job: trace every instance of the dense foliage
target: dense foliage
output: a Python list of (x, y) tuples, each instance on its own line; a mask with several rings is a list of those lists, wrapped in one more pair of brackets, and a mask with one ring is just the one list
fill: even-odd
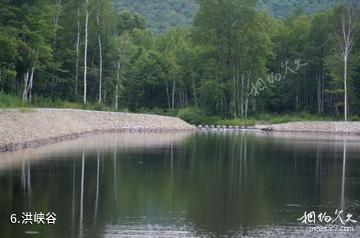
[[(299, 10), (289, 17), (279, 19), (259, 10), (255, 0), (197, 0), (198, 10), (191, 27), (169, 29), (165, 34), (154, 34), (146, 25), (146, 20), (140, 15), (127, 11), (116, 13), (112, 0), (26, 0), (0, 0), (0, 89), (2, 93), (22, 98), (24, 103), (37, 103), (43, 100), (98, 103), (119, 110), (137, 112), (155, 111), (161, 113), (178, 111), (181, 116), (190, 120), (202, 121), (201, 117), (210, 116), (214, 118), (248, 118), (263, 114), (301, 113), (324, 114), (338, 116), (344, 114), (344, 94), (348, 95), (349, 112), (351, 116), (360, 115), (360, 37), (356, 33), (360, 31), (359, 11), (353, 5), (350, 12), (346, 6), (339, 6), (311, 15)], [(347, 63), (347, 94), (344, 90), (344, 66), (341, 28), (343, 19), (347, 25), (351, 18), (354, 39)]]
[(258, 3), (259, 8), (267, 10), (273, 16), (278, 18), (281, 17), (286, 17), (292, 14), (296, 11), (300, 9), (307, 13), (314, 13), (328, 9), (333, 7), (336, 5), (344, 3), (347, 0), (300, 0), (302, 1), (296, 0), (259, 0)]
[(191, 24), (193, 16), (194, 16), (198, 8), (195, 0), (166, 0), (168, 1), (158, 0), (114, 0), (114, 5), (117, 11), (120, 12), (123, 10), (126, 10), (137, 13), (145, 17), (149, 28), (155, 33), (165, 32), (169, 28), (177, 26), (188, 26)]
[[(171, 27), (178, 26), (190, 26), (193, 18), (197, 12), (198, 8), (198, 5), (195, 0), (169, 0), (165, 1), (161, 0), (114, 0), (114, 5), (117, 11), (128, 10), (144, 16), (150, 29), (155, 33), (165, 32), (167, 30)], [(294, 11), (303, 10), (307, 13), (314, 13), (328, 9), (338, 4), (345, 2), (345, 0), (301, 0), (303, 1), (295, 0), (258, 0), (257, 5), (258, 9), (264, 10), (276, 18), (286, 17), (294, 13)]]

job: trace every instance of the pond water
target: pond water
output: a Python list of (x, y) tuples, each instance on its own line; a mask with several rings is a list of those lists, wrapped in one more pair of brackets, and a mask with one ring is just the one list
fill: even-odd
[[(195, 133), (159, 134), (119, 134), (99, 135), (23, 151), (0, 154), (0, 237), (190, 237), (360, 237), (360, 226), (354, 221), (360, 220), (360, 138), (323, 135), (247, 133), (227, 133), (199, 132)], [(33, 214), (53, 212), (56, 216), (55, 225), (39, 224), (30, 224), (21, 216), (23, 211)], [(328, 223), (319, 221), (318, 214), (325, 214), (334, 220), (336, 210), (343, 211), (340, 216), (345, 222), (348, 213), (352, 216), (343, 227), (340, 219)], [(311, 214), (312, 210), (316, 215), (316, 224), (302, 224), (304, 213)], [(311, 231), (312, 226), (330, 226), (348, 231)], [(11, 220), (11, 214), (15, 214), (15, 222)]]

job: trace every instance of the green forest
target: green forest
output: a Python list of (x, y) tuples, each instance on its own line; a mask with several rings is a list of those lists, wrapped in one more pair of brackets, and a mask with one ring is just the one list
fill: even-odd
[[(273, 117), (279, 115), (306, 115), (305, 118), (353, 120), (360, 119), (360, 27), (359, 8), (352, 3), (340, 4), (336, 1), (322, 1), (328, 4), (318, 4), (318, 12), (308, 12), (305, 6), (295, 7), (289, 16), (289, 11), (274, 7), (278, 1), (232, 0), (196, 0), (196, 5), (190, 1), (171, 1), (177, 15), (166, 16), (174, 21), (162, 26), (151, 25), (148, 21), (149, 13), (140, 10), (142, 1), (131, 1), (139, 4), (136, 10), (128, 6), (130, 1), (93, 0), (0, 0), (0, 107), (32, 106), (47, 107), (69, 107), (175, 115), (195, 124), (227, 119), (229, 124), (234, 120)], [(276, 17), (258, 4), (272, 6), (271, 12), (281, 11), (283, 17)], [(154, 4), (152, 11), (161, 13)], [(191, 20), (192, 11), (196, 12)]]
[[(158, 34), (167, 31), (169, 28), (179, 26), (190, 26), (195, 15), (198, 9), (198, 5), (196, 0), (169, 0), (165, 1), (161, 0), (114, 0), (114, 5), (117, 12), (125, 10), (140, 14), (146, 19), (146, 25), (154, 33)], [(303, 9), (307, 13), (315, 13), (333, 7), (337, 4), (344, 3), (346, 0), (301, 0), (303, 1), (295, 0), (259, 0), (257, 3), (257, 8), (266, 12), (277, 18), (287, 17), (299, 9)]]
[(292, 14), (299, 9), (303, 9), (307, 13), (314, 13), (325, 10), (327, 9), (346, 2), (348, 0), (300, 0), (302, 1), (296, 0), (258, 0), (258, 7), (266, 10), (273, 16), (279, 18), (288, 16)]
[(125, 10), (139, 14), (143, 16), (146, 20), (146, 26), (151, 29), (153, 33), (157, 34), (165, 32), (170, 28), (174, 27), (183, 26), (190, 26), (192, 22), (193, 17), (197, 11), (198, 7), (195, 0), (166, 0), (168, 1), (158, 0), (114, 0), (114, 5), (116, 12), (120, 12)]

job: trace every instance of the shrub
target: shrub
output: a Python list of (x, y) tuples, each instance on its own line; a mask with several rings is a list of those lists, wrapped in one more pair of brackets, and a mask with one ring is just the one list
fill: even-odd
[(34, 112), (34, 110), (32, 108), (22, 107), (20, 109), (19, 107), (19, 112), (23, 113), (27, 113)]
[(187, 122), (195, 125), (202, 124), (207, 121), (207, 119), (205, 113), (201, 110), (197, 108), (193, 108), (189, 107), (190, 108), (186, 108), (180, 109), (178, 113), (177, 114), (178, 117)]
[(82, 106), (81, 104), (67, 101), (66, 101), (64, 102), (63, 103), (63, 108), (79, 109), (83, 108), (82, 107)]
[(22, 102), (21, 98), (16, 96), (0, 93), (0, 108), (14, 108), (27, 106)]
[(354, 115), (356, 116), (350, 116), (350, 119), (348, 120), (353, 121), (360, 121), (360, 116), (358, 115)]

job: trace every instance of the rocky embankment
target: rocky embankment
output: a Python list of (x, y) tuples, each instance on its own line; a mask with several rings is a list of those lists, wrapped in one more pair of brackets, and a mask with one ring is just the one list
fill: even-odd
[(315, 133), (326, 133), (333, 134), (356, 135), (360, 135), (360, 122), (336, 122), (325, 121), (321, 122), (293, 122), (281, 124), (265, 126), (264, 124), (258, 128), (265, 131), (284, 132), (292, 132)]
[(255, 131), (278, 132), (295, 132), (311, 134), (313, 133), (322, 134), (352, 135), (359, 136), (360, 134), (360, 122), (342, 122), (320, 121), (307, 121), (305, 122), (292, 122), (280, 124), (259, 124), (252, 126), (240, 126), (206, 125), (198, 125), (199, 131)]
[(178, 118), (153, 115), (125, 113), (109, 112), (90, 111), (67, 109), (34, 109), (22, 111), (15, 110), (0, 110), (0, 152), (6, 151), (10, 151), (54, 143), (66, 140), (74, 139), (82, 136), (101, 133), (112, 132), (163, 132), (192, 131), (196, 128)]

